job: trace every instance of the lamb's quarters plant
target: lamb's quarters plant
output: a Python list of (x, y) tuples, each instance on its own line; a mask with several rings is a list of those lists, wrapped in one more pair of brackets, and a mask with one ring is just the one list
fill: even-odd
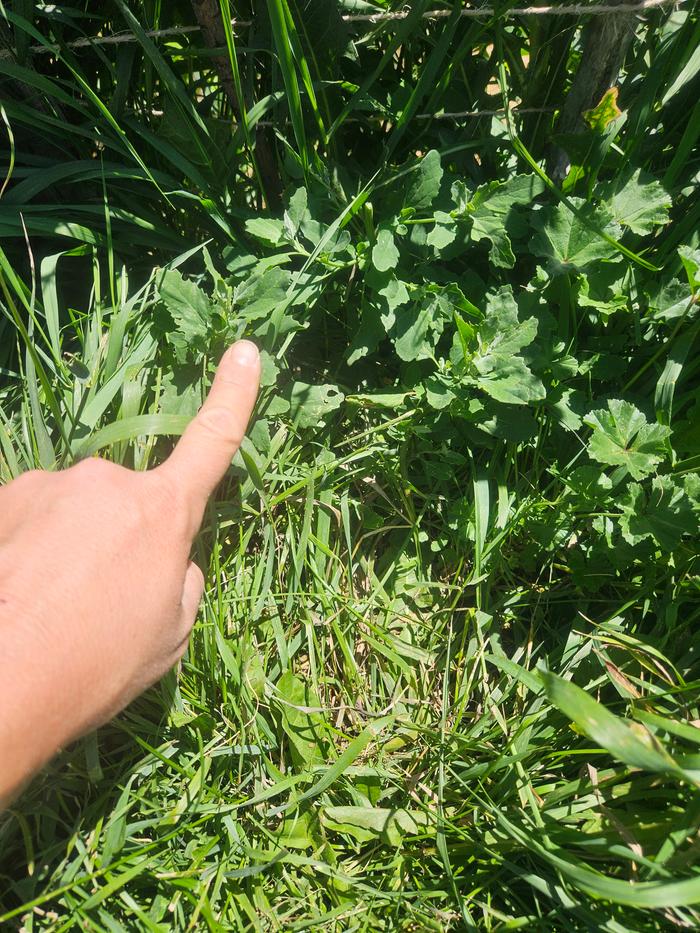
[[(220, 48), (198, 32), (148, 33), (192, 23), (188, 5), (116, 4), (110, 11), (25, 4), (7, 11), (2, 113), (14, 161), (0, 203), (0, 479), (98, 454), (142, 470), (160, 461), (201, 402), (223, 348), (244, 335), (262, 347), (263, 389), (248, 437), (208, 511), (195, 556), (208, 573), (202, 610), (184, 666), (100, 732), (66, 751), (0, 822), (0, 924), (28, 930), (459, 930), (654, 930), (698, 927), (700, 805), (697, 530), (700, 506), (697, 136), (697, 11), (660, 10), (639, 18), (617, 87), (592, 100), (577, 131), (557, 134), (557, 111), (581, 66), (582, 35), (575, 18), (460, 19), (421, 20), (429, 4), (414, 4), (407, 19), (364, 25), (340, 17), (378, 11), (370, 3), (315, 3), (304, 9), (278, 1), (234, 10), (253, 30), (224, 34)], [(422, 114), (494, 109), (494, 91), (524, 100), (523, 115), (428, 120)], [(68, 40), (126, 29), (137, 41), (69, 47)], [(549, 177), (558, 150), (571, 164), (566, 179)], [(57, 54), (30, 52), (50, 37)]]

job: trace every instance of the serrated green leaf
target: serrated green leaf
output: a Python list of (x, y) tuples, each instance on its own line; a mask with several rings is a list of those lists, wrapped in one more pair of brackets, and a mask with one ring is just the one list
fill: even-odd
[(560, 203), (550, 210), (536, 215), (533, 222), (537, 232), (533, 240), (532, 249), (535, 255), (546, 257), (555, 274), (585, 269), (592, 263), (617, 256), (616, 248), (596, 232), (601, 231), (614, 238), (620, 236), (620, 230), (608, 208), (603, 207), (596, 209), (589, 203), (577, 198), (569, 198), (570, 202), (577, 209), (575, 214), (565, 203)]
[(506, 286), (488, 296), (485, 319), (478, 331), (478, 351), (471, 357), (470, 368), (478, 386), (498, 402), (522, 405), (545, 398), (545, 391), (541, 380), (533, 374), (524, 360), (518, 354), (521, 349), (531, 344), (537, 333), (537, 320), (532, 317), (521, 323), (518, 319), (518, 311), (510, 286)]
[(672, 199), (659, 182), (652, 178), (642, 180), (642, 171), (638, 169), (621, 185), (620, 178), (601, 186), (600, 196), (607, 204), (615, 221), (622, 226), (628, 227), (634, 232), (641, 235), (649, 233), (657, 226), (666, 224), (669, 220), (668, 212), (672, 203)]
[(242, 315), (246, 320), (256, 321), (271, 314), (275, 310), (286, 300), (291, 279), (290, 272), (277, 266), (272, 268), (256, 270), (240, 284), (236, 286), (233, 292), (233, 307), (234, 313)]
[(476, 384), (494, 399), (502, 403), (523, 405), (544, 399), (546, 393), (543, 384), (530, 370), (522, 358), (517, 356), (510, 358), (496, 354), (492, 354), (485, 358), (474, 360), (479, 373)]
[(193, 281), (185, 279), (177, 269), (171, 269), (164, 272), (159, 285), (159, 294), (175, 324), (179, 334), (186, 343), (198, 342), (200, 346), (207, 334), (211, 312), (211, 301)]
[(588, 453), (591, 458), (606, 465), (624, 466), (633, 478), (639, 479), (652, 472), (666, 455), (665, 441), (671, 433), (667, 425), (649, 424), (644, 414), (632, 404), (624, 400), (609, 399), (607, 409), (592, 411), (583, 420), (593, 431), (588, 443)]
[(646, 538), (651, 537), (666, 551), (671, 551), (678, 546), (683, 535), (697, 532), (697, 519), (694, 513), (692, 504), (682, 483), (670, 476), (658, 476), (653, 479), (651, 489), (648, 494), (639, 483), (631, 483), (620, 502), (621, 509), (620, 526), (624, 538), (631, 544), (636, 544)]
[[(510, 211), (514, 206), (528, 204), (545, 189), (543, 181), (537, 175), (517, 175), (505, 182), (491, 182), (478, 188), (464, 208), (472, 223), (471, 238), (477, 242), (487, 238), (491, 243), (490, 258), (493, 265), (503, 268), (513, 268), (515, 260), (510, 239), (506, 231), (506, 225)], [(453, 187), (453, 194), (463, 201), (463, 191)]]

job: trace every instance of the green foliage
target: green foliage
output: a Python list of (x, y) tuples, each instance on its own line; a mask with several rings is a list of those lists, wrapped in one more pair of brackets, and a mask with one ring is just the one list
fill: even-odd
[[(111, 5), (15, 5), (4, 22), (3, 119), (13, 159), (0, 206), (0, 481), (35, 467), (56, 469), (95, 452), (140, 470), (160, 462), (199, 405), (224, 347), (241, 335), (263, 350), (263, 388), (251, 430), (206, 516), (194, 555), (208, 573), (205, 599), (184, 666), (97, 734), (66, 751), (0, 822), (0, 923), (41, 929), (618, 930), (698, 927), (699, 731), (697, 524), (700, 511), (697, 128), (698, 11), (655, 8), (641, 15), (618, 82), (574, 134), (557, 135), (557, 116), (582, 60), (582, 30), (573, 17), (518, 17), (421, 19), (428, 3), (413, 4), (406, 19), (361, 22), (341, 17), (378, 11), (364, 2), (238, 4), (221, 48), (208, 47), (187, 5), (134, 3)], [(553, 147), (562, 145), (573, 164), (559, 191), (547, 175)], [(70, 41), (128, 28), (137, 42), (71, 47)], [(444, 117), (499, 107), (502, 95), (525, 105), (508, 116)]]
[(667, 426), (648, 423), (644, 415), (633, 404), (617, 399), (609, 399), (608, 409), (591, 412), (585, 420), (592, 432), (588, 445), (589, 456), (598, 462), (609, 465), (620, 465), (637, 480), (651, 473), (666, 454), (665, 442), (670, 432)]

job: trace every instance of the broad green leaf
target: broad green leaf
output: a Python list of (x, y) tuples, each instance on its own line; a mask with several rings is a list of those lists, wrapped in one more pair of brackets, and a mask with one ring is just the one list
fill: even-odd
[(438, 376), (434, 375), (425, 381), (425, 387), (426, 399), (429, 405), (438, 410), (446, 408), (456, 397), (453, 391)]
[(684, 268), (692, 291), (695, 293), (700, 286), (700, 249), (695, 249), (684, 245), (678, 248), (678, 253)]
[(284, 222), (278, 219), (259, 217), (248, 219), (245, 223), (245, 229), (253, 237), (266, 245), (275, 247), (284, 241), (286, 232)]
[(670, 428), (656, 423), (649, 424), (644, 414), (632, 404), (624, 400), (609, 399), (608, 408), (592, 411), (583, 420), (593, 431), (588, 443), (588, 453), (591, 458), (603, 464), (614, 466), (624, 466), (633, 478), (639, 479), (652, 472), (666, 455), (665, 441), (670, 436)]
[(503, 216), (492, 214), (487, 211), (482, 211), (472, 217), (471, 239), (477, 242), (487, 238), (491, 243), (489, 258), (494, 266), (502, 268), (513, 268), (515, 260), (510, 239), (506, 233)]
[[(490, 258), (495, 267), (512, 268), (515, 262), (510, 239), (506, 231), (506, 223), (511, 209), (516, 205), (527, 205), (544, 190), (544, 183), (539, 177), (534, 175), (517, 175), (505, 182), (491, 182), (478, 188), (464, 208), (472, 222), (471, 235), (472, 240), (477, 241), (488, 239), (491, 243)], [(453, 188), (453, 197), (456, 193), (461, 200), (462, 192)]]
[(381, 309), (378, 302), (365, 299), (363, 302), (359, 324), (354, 337), (347, 350), (347, 362), (350, 367), (376, 350), (380, 342), (386, 335), (386, 330), (381, 315)]
[(590, 264), (617, 256), (617, 249), (601, 236), (599, 230), (616, 239), (621, 233), (608, 207), (595, 208), (589, 203), (577, 198), (569, 198), (570, 202), (576, 210), (575, 214), (563, 201), (547, 212), (539, 212), (533, 219), (533, 225), (537, 231), (532, 243), (533, 254), (547, 258), (554, 272), (558, 274), (587, 268)]
[(397, 354), (402, 360), (407, 361), (429, 358), (432, 351), (432, 343), (429, 339), (434, 310), (436, 304), (435, 300), (423, 299), (412, 303), (409, 307), (401, 311), (397, 317), (396, 332), (394, 343)]
[(388, 309), (388, 313), (382, 313), (382, 320), (387, 331), (394, 325), (394, 314), (397, 308), (407, 303), (410, 299), (410, 295), (406, 284), (392, 275), (385, 284), (377, 290), (377, 294), (383, 299)]
[(475, 213), (488, 210), (493, 213), (506, 216), (515, 205), (523, 206), (528, 204), (545, 190), (545, 185), (541, 178), (534, 174), (516, 175), (504, 182), (491, 182), (478, 188), (475, 192), (467, 207), (467, 211)]
[(409, 177), (410, 181), (404, 196), (404, 204), (417, 210), (429, 208), (439, 191), (443, 174), (439, 152), (433, 149), (426, 153), (416, 169)]
[(482, 354), (495, 353), (510, 355), (517, 353), (533, 341), (537, 333), (538, 326), (535, 318), (530, 318), (521, 324), (518, 319), (518, 309), (510, 286), (504, 286), (497, 291), (490, 293), (487, 297), (485, 318), (478, 330), (479, 347)]
[(685, 314), (691, 306), (692, 296), (688, 283), (674, 277), (666, 281), (652, 284), (653, 290), (650, 294), (649, 301), (649, 309), (656, 320), (663, 321), (675, 320)]
[(456, 222), (449, 213), (442, 211), (435, 211), (435, 225), (428, 234), (426, 241), (428, 245), (433, 247), (437, 253), (451, 244), (455, 240), (457, 232)]
[(607, 319), (610, 315), (629, 306), (629, 288), (626, 281), (627, 273), (627, 264), (622, 262), (600, 263), (589, 267), (585, 275), (578, 276), (578, 304), (582, 307), (590, 307), (595, 308), (603, 319)]
[(211, 303), (205, 294), (194, 282), (185, 279), (177, 269), (171, 269), (164, 272), (159, 285), (159, 294), (175, 324), (179, 333), (186, 342), (200, 341), (206, 337), (211, 313)]
[(360, 842), (367, 842), (380, 838), (391, 846), (399, 846), (405, 836), (422, 836), (434, 834), (436, 823), (436, 815), (430, 812), (397, 808), (358, 806), (329, 806), (321, 810), (321, 821), (327, 829), (351, 835)]
[(642, 727), (638, 728), (615, 715), (578, 686), (551, 672), (542, 672), (541, 676), (548, 699), (589, 737), (616, 758), (629, 766), (685, 779), (696, 786), (699, 782), (682, 768), (650, 733)]
[(697, 530), (697, 518), (694, 514), (693, 507), (682, 484), (670, 476), (658, 476), (653, 479), (649, 494), (639, 483), (631, 483), (620, 502), (621, 510), (620, 525), (623, 536), (630, 544), (636, 544), (646, 538), (651, 537), (666, 551), (671, 551), (678, 546), (683, 534), (694, 534)]
[(282, 726), (290, 744), (292, 758), (297, 766), (304, 768), (325, 762), (325, 733), (327, 728), (323, 717), (319, 711), (319, 699), (302, 680), (291, 672), (287, 672), (280, 678), (275, 686), (275, 691), (282, 720)]
[(650, 233), (657, 226), (667, 224), (669, 220), (668, 212), (672, 203), (672, 199), (659, 182), (653, 179), (643, 180), (641, 170), (636, 170), (620, 188), (619, 179), (601, 186), (601, 198), (606, 201), (615, 221), (622, 226), (629, 227), (633, 232), (641, 235)]
[(474, 363), (479, 373), (477, 384), (495, 400), (507, 404), (523, 405), (544, 399), (546, 393), (543, 384), (530, 370), (522, 358), (518, 356), (510, 358), (497, 354), (491, 354), (483, 358), (476, 358)]
[(491, 397), (482, 401), (475, 399), (470, 400), (468, 412), (469, 418), (479, 430), (490, 436), (517, 443), (521, 443), (532, 439), (537, 433), (538, 427), (537, 423), (528, 410), (521, 407), (516, 408), (509, 404), (504, 404)]
[(688, 473), (684, 478), (684, 488), (693, 508), (696, 512), (700, 512), (700, 474), (696, 473)]
[(286, 816), (278, 835), (279, 843), (287, 849), (302, 849), (317, 848), (324, 843), (319, 830), (318, 817), (310, 806), (301, 812), (297, 810)]
[(284, 214), (284, 228), (289, 239), (294, 240), (297, 236), (304, 221), (309, 217), (309, 213), (307, 209), (307, 192), (305, 188), (299, 187), (290, 198), (288, 207)]
[(279, 267), (275, 267), (268, 269), (256, 270), (240, 284), (236, 286), (233, 292), (233, 310), (235, 314), (241, 314), (246, 320), (255, 321), (267, 317), (285, 302), (291, 279), (290, 273), (286, 270)]
[(380, 272), (386, 272), (396, 267), (399, 259), (399, 252), (396, 246), (392, 232), (389, 229), (381, 228), (378, 233), (376, 242), (372, 250), (372, 261), (375, 268)]
[(447, 317), (452, 314), (452, 305), (445, 295), (426, 292), (408, 307), (400, 310), (396, 315), (396, 323), (393, 335), (396, 352), (401, 359), (407, 362), (431, 357), (436, 343), (443, 330)]
[(335, 385), (315, 385), (299, 382), (295, 382), (291, 388), (289, 395), (290, 409), (290, 417), (294, 424), (303, 429), (317, 426), (323, 422), (327, 415), (340, 407), (344, 399), (344, 395)]
[(583, 505), (589, 506), (591, 502), (601, 501), (608, 498), (612, 485), (610, 478), (597, 467), (590, 465), (576, 467), (565, 479), (567, 491), (580, 500)]
[(519, 353), (522, 348), (531, 344), (537, 333), (537, 321), (533, 316), (520, 324), (518, 320), (518, 310), (509, 285), (488, 296), (485, 319), (478, 331), (478, 349), (469, 362), (477, 384), (496, 401), (508, 404), (525, 404), (543, 399), (546, 393), (542, 382), (531, 371)]

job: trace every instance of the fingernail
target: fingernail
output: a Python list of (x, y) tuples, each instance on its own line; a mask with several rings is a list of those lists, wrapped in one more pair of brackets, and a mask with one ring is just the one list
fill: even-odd
[(231, 347), (230, 354), (232, 361), (239, 365), (246, 366), (250, 366), (256, 363), (259, 358), (259, 351), (255, 344), (248, 340), (240, 340)]

